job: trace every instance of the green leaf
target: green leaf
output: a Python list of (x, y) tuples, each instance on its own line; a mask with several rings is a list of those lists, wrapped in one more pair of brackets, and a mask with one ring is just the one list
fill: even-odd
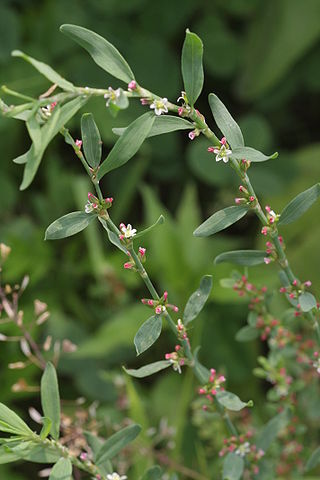
[(61, 456), (61, 454), (57, 451), (55, 447), (47, 445), (45, 446), (33, 443), (29, 441), (21, 443), (15, 447), (10, 449), (13, 455), (30, 462), (39, 463), (54, 463), (58, 461)]
[(252, 406), (252, 401), (246, 402), (241, 401), (239, 397), (231, 392), (227, 391), (222, 391), (217, 393), (216, 398), (218, 399), (219, 403), (223, 405), (226, 409), (234, 411), (239, 411), (246, 407), (251, 406)]
[(128, 84), (132, 80), (134, 80), (134, 74), (124, 58), (114, 46), (101, 36), (85, 28), (78, 26), (69, 24), (65, 24), (60, 27), (61, 32), (67, 35), (85, 49), (91, 56), (97, 65), (110, 74)]
[(243, 342), (250, 341), (255, 339), (259, 336), (259, 332), (257, 328), (248, 325), (240, 329), (237, 333), (235, 337), (236, 341)]
[[(194, 125), (187, 120), (180, 117), (173, 116), (167, 115), (160, 116), (156, 116), (152, 127), (147, 137), (151, 137), (180, 130), (194, 129)], [(126, 130), (126, 128), (113, 128), (112, 131), (117, 135), (121, 136)]]
[(214, 261), (214, 264), (218, 264), (226, 262), (226, 263), (230, 263), (245, 266), (252, 266), (264, 263), (264, 259), (266, 256), (266, 252), (257, 250), (239, 250), (233, 251), (225, 252), (217, 256)]
[(206, 275), (201, 279), (199, 288), (190, 296), (184, 310), (183, 317), (183, 323), (186, 325), (196, 318), (199, 314), (203, 308), (210, 294), (212, 287), (212, 276)]
[(209, 382), (210, 372), (207, 367), (201, 364), (201, 363), (198, 358), (198, 355), (201, 347), (199, 346), (195, 349), (194, 354), (194, 368), (195, 374), (201, 384), (205, 384)]
[(114, 245), (120, 250), (127, 255), (128, 254), (128, 250), (127, 249), (121, 242), (118, 235), (109, 229), (106, 220), (100, 217), (98, 217), (98, 219), (102, 225), (105, 230), (107, 231), (108, 237), (110, 242)]
[(101, 159), (102, 151), (102, 144), (100, 134), (94, 119), (93, 115), (91, 113), (87, 113), (82, 116), (81, 121), (81, 132), (83, 144), (83, 148), (86, 160), (89, 165), (93, 168), (97, 168), (100, 163)]
[(97, 217), (95, 214), (87, 213), (80, 211), (72, 212), (56, 220), (46, 229), (45, 236), (45, 240), (52, 240), (65, 238), (74, 235), (79, 232), (85, 229), (90, 223), (93, 219)]
[(163, 224), (165, 221), (165, 219), (163, 215), (160, 215), (158, 219), (154, 224), (149, 227), (148, 227), (140, 232), (139, 232), (135, 235), (135, 239), (136, 239), (143, 236), (147, 233), (148, 233), (153, 230), (156, 226)]
[(43, 426), (41, 430), (40, 435), (41, 440), (43, 440), (47, 438), (50, 432), (52, 427), (52, 423), (51, 419), (47, 417), (43, 417), (42, 420)]
[(289, 422), (291, 416), (288, 409), (286, 409), (279, 414), (278, 414), (269, 421), (264, 427), (260, 433), (255, 443), (258, 449), (262, 449), (265, 453), (274, 441), (280, 432), (286, 427)]
[(148, 112), (134, 120), (127, 128), (123, 135), (119, 138), (109, 154), (100, 167), (98, 174), (98, 178), (100, 179), (108, 172), (123, 165), (135, 155), (148, 135), (155, 119), (155, 115), (151, 112)]
[(29, 134), (34, 146), (35, 152), (39, 152), (41, 150), (42, 144), (42, 140), (41, 129), (40, 125), (36, 119), (36, 111), (26, 122), (26, 126)]
[(320, 447), (318, 447), (312, 454), (309, 458), (305, 466), (305, 471), (309, 471), (316, 467), (316, 466), (320, 464)]
[(124, 366), (123, 368), (126, 373), (134, 377), (139, 378), (143, 378), (151, 375), (169, 367), (172, 363), (168, 360), (164, 360), (162, 361), (158, 361), (144, 366), (138, 369), (126, 369)]
[(144, 474), (141, 480), (159, 480), (162, 478), (163, 472), (161, 468), (157, 465), (148, 469)]
[(302, 216), (313, 204), (319, 198), (320, 194), (320, 182), (311, 187), (298, 195), (286, 206), (281, 214), (279, 221), (279, 225), (285, 225), (289, 224), (293, 222)]
[(263, 153), (253, 148), (249, 147), (237, 147), (232, 150), (232, 157), (237, 159), (240, 160), (245, 159), (252, 162), (263, 162), (268, 160), (277, 158), (278, 156), (278, 152), (276, 152), (269, 156), (264, 155)]
[(106, 461), (111, 460), (115, 456), (138, 436), (141, 430), (141, 425), (133, 424), (117, 432), (107, 439), (98, 452), (96, 458), (96, 463), (98, 466), (102, 464)]
[(71, 92), (77, 91), (76, 90), (75, 86), (70, 82), (66, 80), (62, 77), (56, 72), (48, 65), (35, 59), (19, 50), (15, 50), (12, 52), (12, 56), (23, 58), (24, 60), (28, 62), (44, 76), (50, 81), (54, 84), (57, 84), (61, 89)]
[(161, 333), (162, 327), (162, 319), (161, 315), (153, 315), (146, 321), (142, 325), (136, 334), (134, 339), (134, 343), (136, 348), (137, 355), (139, 355), (145, 351), (154, 344), (159, 337)]
[(214, 234), (228, 227), (236, 222), (240, 219), (245, 216), (248, 211), (248, 206), (231, 206), (217, 212), (210, 217), (196, 229), (192, 234), (199, 237), (206, 237)]
[(223, 464), (223, 480), (240, 480), (242, 476), (245, 464), (244, 459), (240, 456), (232, 452), (230, 452), (226, 457)]
[(308, 292), (305, 292), (300, 295), (299, 296), (298, 303), (300, 304), (302, 312), (307, 312), (311, 310), (317, 306), (317, 302), (315, 298), (312, 294)]
[(52, 139), (58, 134), (61, 129), (77, 112), (88, 100), (90, 97), (78, 97), (70, 101), (61, 107), (57, 106), (55, 108), (52, 115), (41, 129), (41, 149), (37, 152), (33, 144), (27, 153), (15, 159), (15, 163), (26, 163), (24, 171), (23, 180), (20, 186), (20, 190), (26, 189), (31, 183), (38, 169), (45, 151)]
[(60, 458), (60, 459), (54, 466), (50, 474), (49, 479), (50, 480), (71, 480), (72, 470), (72, 464), (70, 460), (66, 458)]
[(9, 450), (7, 446), (0, 446), (0, 465), (9, 463), (14, 462), (20, 459), (20, 457), (16, 454)]
[(17, 414), (7, 407), (4, 404), (0, 403), (0, 431), (11, 433), (19, 434), (24, 436), (32, 434), (31, 430), (28, 426)]
[(244, 147), (244, 141), (242, 133), (239, 126), (233, 118), (225, 106), (221, 101), (215, 94), (211, 93), (209, 96), (209, 102), (212, 113), (215, 121), (217, 125), (222, 133), (226, 138), (232, 149), (234, 149), (237, 147)]
[(45, 416), (51, 419), (52, 425), (50, 431), (51, 436), (57, 441), (59, 437), (60, 425), (60, 399), (57, 376), (55, 368), (51, 362), (48, 362), (45, 369), (41, 379), (41, 401), (43, 412)]
[(198, 36), (187, 29), (186, 31), (186, 35), (182, 50), (181, 65), (184, 88), (189, 102), (192, 107), (201, 93), (203, 87), (204, 77), (202, 61), (203, 53), (203, 44), (201, 40)]

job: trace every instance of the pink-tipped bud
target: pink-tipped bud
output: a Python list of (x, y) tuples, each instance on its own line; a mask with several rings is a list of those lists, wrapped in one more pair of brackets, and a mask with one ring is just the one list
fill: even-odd
[(82, 461), (86, 461), (88, 458), (88, 454), (84, 452), (83, 451), (80, 455), (80, 460)]
[(160, 305), (155, 308), (155, 313), (157, 314), (161, 314), (162, 312), (162, 305), (161, 307)]
[(265, 210), (269, 213), (271, 211), (271, 207), (267, 205), (266, 207), (265, 205)]
[(296, 279), (292, 282), (292, 283), (293, 286), (297, 286), (298, 282)]
[(147, 302), (147, 303), (149, 306), (153, 306), (154, 305), (153, 300), (149, 299)]
[(226, 381), (226, 378), (222, 375), (221, 374), (218, 378), (218, 380), (221, 384), (222, 383)]
[(149, 103), (150, 103), (148, 99), (144, 98), (142, 98), (140, 99), (141, 105), (146, 106), (144, 105), (149, 105)]
[(319, 355), (319, 354), (316, 350), (313, 354), (316, 359)]
[(268, 230), (266, 226), (265, 226), (261, 229), (261, 233), (266, 236), (268, 232)]
[(206, 394), (206, 390), (203, 388), (199, 388), (198, 393), (201, 395)]
[(188, 136), (190, 140), (194, 140), (194, 139), (196, 136), (195, 132), (193, 131), (192, 131), (188, 133)]
[(279, 291), (281, 292), (279, 293), (286, 293), (287, 291), (286, 287), (281, 287)]
[(250, 196), (249, 198), (250, 202), (252, 202), (256, 199), (255, 198), (254, 196)]
[(140, 247), (139, 246), (139, 250), (138, 250), (142, 258), (144, 256), (146, 252), (146, 248)]
[(132, 269), (133, 265), (132, 266), (131, 262), (127, 262), (122, 266), (126, 269)]
[(168, 296), (168, 292), (166, 290), (163, 295), (164, 301), (167, 301)]
[(312, 283), (310, 280), (308, 280), (304, 282), (304, 286), (307, 287), (311, 287)]
[(266, 291), (267, 293), (267, 288), (268, 287), (264, 286), (261, 288), (261, 292), (265, 293)]
[(172, 308), (174, 312), (178, 312), (179, 310), (180, 309), (176, 306), (172, 306), (174, 307)]
[(91, 202), (93, 202), (97, 200), (97, 198), (90, 192), (88, 192), (88, 200)]
[(165, 355), (165, 359), (169, 360), (170, 359), (172, 358), (172, 354), (170, 353), (166, 353)]
[(295, 298), (295, 294), (294, 293), (290, 293), (289, 296), (292, 300), (293, 299)]
[(239, 191), (242, 192), (246, 192), (246, 190), (244, 186), (242, 185), (239, 186)]
[(234, 199), (234, 200), (236, 204), (240, 204), (245, 202), (245, 199), (244, 198), (240, 198), (238, 197)]
[(82, 146), (82, 140), (76, 139), (75, 144), (80, 150)]
[(182, 366), (184, 366), (185, 362), (185, 359), (183, 358), (182, 357), (179, 361), (179, 365)]
[(217, 394), (217, 390), (216, 389), (212, 389), (211, 392), (212, 395), (216, 395)]
[(203, 405), (202, 408), (202, 410), (207, 411), (208, 407), (207, 405)]
[(184, 112), (184, 108), (183, 107), (179, 107), (178, 110), (178, 114), (180, 117), (183, 116)]
[(222, 137), (220, 141), (221, 146), (222, 145), (226, 145), (227, 144), (227, 140), (226, 137)]
[(50, 105), (50, 109), (52, 110), (56, 107), (57, 103), (56, 100), (54, 103), (53, 101)]
[(137, 86), (137, 85), (136, 81), (133, 80), (129, 82), (128, 86), (128, 90), (131, 91), (136, 90)]
[(213, 368), (211, 368), (210, 371), (211, 374), (214, 375), (216, 374), (216, 370)]
[(107, 197), (106, 199), (105, 197), (105, 202), (108, 203), (112, 204), (113, 202), (113, 197)]
[(271, 259), (267, 257), (264, 257), (264, 263), (267, 265), (271, 263)]
[(278, 239), (280, 243), (283, 243), (283, 237), (282, 236), (278, 236)]
[(181, 346), (180, 345), (176, 345), (175, 347), (175, 351), (178, 352), (181, 348)]
[(207, 151), (210, 153), (214, 153), (215, 149), (217, 148), (215, 147), (212, 146), (208, 147)]

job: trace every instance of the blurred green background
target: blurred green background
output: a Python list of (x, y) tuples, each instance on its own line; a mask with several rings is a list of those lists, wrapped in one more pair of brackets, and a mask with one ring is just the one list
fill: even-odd
[[(320, 177), (320, 147), (317, 122), (320, 91), (320, 2), (316, 0), (183, 0), (152, 2), (145, 0), (2, 0), (0, 6), (0, 82), (13, 89), (37, 96), (48, 88), (48, 82), (22, 60), (9, 57), (11, 50), (17, 48), (48, 64), (77, 85), (97, 87), (120, 86), (93, 62), (87, 53), (58, 31), (61, 23), (75, 23), (96, 31), (116, 45), (131, 66), (140, 85), (175, 102), (182, 89), (180, 54), (186, 26), (197, 33), (204, 42), (205, 87), (197, 107), (213, 127), (206, 96), (213, 91), (221, 98), (241, 126), (247, 144), (268, 153), (278, 150), (281, 156), (276, 160), (250, 168), (253, 183), (262, 200), (279, 212), (294, 195), (317, 182)], [(4, 272), (5, 282), (19, 282), (26, 273), (32, 279), (21, 306), (31, 319), (33, 298), (38, 298), (48, 303), (52, 316), (42, 331), (42, 339), (49, 333), (56, 339), (68, 338), (79, 345), (78, 352), (63, 359), (60, 365), (62, 397), (72, 399), (82, 396), (89, 402), (99, 400), (102, 412), (118, 421), (121, 416), (114, 405), (119, 393), (114, 384), (123, 364), (135, 367), (160, 359), (173, 348), (173, 339), (166, 330), (152, 349), (136, 360), (133, 342), (135, 332), (150, 313), (138, 300), (147, 294), (138, 277), (122, 268), (125, 260), (94, 224), (83, 233), (63, 241), (43, 242), (44, 230), (53, 220), (67, 212), (84, 208), (89, 185), (72, 150), (58, 137), (47, 151), (35, 181), (27, 191), (18, 192), (23, 170), (11, 160), (29, 149), (29, 140), (22, 121), (1, 118), (0, 240), (13, 247)], [(219, 279), (228, 276), (232, 269), (229, 265), (212, 266), (214, 257), (224, 251), (239, 248), (263, 248), (259, 225), (254, 217), (246, 218), (225, 232), (208, 239), (192, 238), (193, 229), (219, 208), (233, 204), (239, 182), (229, 167), (215, 163), (206, 151), (207, 141), (201, 138), (190, 141), (184, 132), (149, 139), (131, 162), (104, 178), (102, 186), (105, 196), (114, 196), (113, 220), (128, 222), (139, 228), (154, 222), (161, 212), (167, 221), (144, 239), (148, 257), (147, 267), (160, 292), (169, 290), (169, 299), (182, 308), (204, 273), (214, 275), (214, 289), (209, 303), (197, 321), (191, 334), (194, 346), (201, 343), (201, 360), (206, 364), (224, 371), (228, 379), (228, 388), (247, 400), (253, 397), (258, 415), (265, 387), (252, 376), (257, 353), (264, 353), (260, 343), (236, 344), (234, 334), (246, 321), (247, 307), (231, 291), (220, 288)], [(188, 411), (195, 394), (195, 385), (189, 375), (179, 376), (171, 371), (128, 386), (131, 407), (135, 405), (136, 390), (142, 395), (144, 406), (125, 410), (123, 414), (144, 422), (144, 426), (154, 427), (165, 417), (171, 426), (180, 430), (170, 457), (210, 476), (210, 466), (204, 460), (204, 444), (196, 440)], [(283, 228), (290, 260), (300, 279), (311, 279), (316, 294), (320, 286), (319, 270), (320, 208), (318, 204), (296, 224)], [(1, 401), (22, 409), (39, 403), (37, 396), (12, 393), (11, 386), (22, 372), (7, 370), (7, 364), (22, 357), (14, 344), (1, 344)], [(129, 109), (112, 119), (101, 98), (90, 101), (83, 111), (92, 111), (102, 134), (104, 153), (108, 152), (116, 139), (110, 129), (115, 126), (125, 126), (144, 110), (139, 103), (132, 101)], [(271, 265), (251, 268), (251, 279), (272, 289), (278, 287), (275, 267)], [(34, 478), (36, 467), (15, 467), (11, 469), (0, 467), (1, 478), (16, 480)], [(31, 368), (25, 371), (30, 384), (38, 384), (40, 373)], [(69, 125), (74, 138), (80, 137), (79, 114)], [(279, 312), (283, 305), (276, 297), (273, 308)]]

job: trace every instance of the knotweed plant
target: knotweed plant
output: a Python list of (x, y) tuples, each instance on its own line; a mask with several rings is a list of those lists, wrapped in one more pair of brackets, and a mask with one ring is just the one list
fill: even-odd
[[(24, 101), (17, 105), (8, 105), (1, 99), (1, 109), (4, 116), (24, 121), (32, 142), (29, 150), (13, 161), (25, 167), (20, 190), (28, 188), (32, 182), (48, 145), (56, 135), (61, 134), (79, 161), (92, 183), (92, 189), (83, 200), (83, 210), (69, 213), (53, 222), (46, 230), (45, 240), (56, 240), (74, 235), (85, 229), (91, 222), (99, 222), (113, 246), (123, 252), (123, 268), (140, 277), (146, 288), (146, 295), (141, 301), (149, 317), (138, 330), (133, 340), (138, 355), (151, 348), (161, 334), (165, 322), (173, 334), (165, 356), (137, 369), (124, 368), (125, 374), (140, 379), (172, 367), (178, 376), (190, 369), (197, 379), (198, 387), (192, 407), (194, 423), (199, 433), (210, 445), (208, 461), (216, 454), (220, 457), (220, 467), (210, 472), (210, 478), (234, 480), (245, 479), (301, 478), (306, 471), (314, 469), (320, 462), (320, 449), (317, 445), (317, 425), (307, 421), (303, 412), (319, 395), (320, 354), (319, 305), (310, 290), (311, 282), (307, 279), (301, 279), (293, 272), (287, 257), (282, 227), (296, 220), (308, 210), (320, 195), (320, 185), (316, 184), (293, 199), (281, 213), (274, 212), (273, 206), (262, 205), (251, 183), (249, 174), (255, 163), (276, 159), (277, 153), (266, 155), (246, 145), (240, 128), (220, 99), (213, 92), (208, 96), (213, 119), (208, 122), (195, 105), (203, 87), (204, 77), (202, 62), (203, 46), (199, 37), (187, 29), (181, 57), (183, 88), (176, 102), (160, 97), (140, 84), (126, 61), (114, 46), (96, 33), (75, 25), (62, 25), (61, 31), (85, 49), (97, 65), (122, 82), (122, 86), (103, 88), (79, 87), (62, 77), (49, 66), (19, 51), (12, 53), (30, 63), (52, 83), (48, 91), (36, 98), (2, 87), (3, 92)], [(191, 296), (183, 309), (169, 302), (172, 292), (157, 292), (146, 266), (155, 252), (145, 250), (143, 236), (164, 222), (163, 215), (144, 231), (127, 221), (117, 226), (112, 219), (113, 198), (101, 189), (100, 182), (105, 175), (132, 159), (147, 138), (185, 129), (191, 142), (203, 135), (212, 142), (207, 154), (215, 162), (221, 162), (221, 168), (233, 168), (239, 179), (239, 190), (235, 195), (235, 204), (214, 213), (192, 233), (197, 237), (207, 237), (219, 233), (250, 213), (256, 215), (261, 223), (261, 234), (266, 242), (266, 250), (241, 250), (225, 252), (216, 257), (215, 264), (226, 262), (236, 264), (240, 269), (229, 278), (221, 280), (222, 285), (248, 301), (248, 324), (237, 333), (236, 340), (242, 342), (260, 338), (265, 344), (266, 356), (258, 358), (254, 373), (271, 384), (267, 394), (268, 412), (275, 412), (264, 425), (254, 423), (249, 410), (256, 408), (251, 400), (242, 401), (235, 393), (228, 391), (228, 379), (212, 365), (204, 366), (199, 359), (199, 346), (192, 343), (191, 326), (205, 305), (212, 288), (212, 279), (209, 274), (198, 280), (200, 286)], [(80, 478), (116, 480), (130, 478), (130, 471), (116, 472), (112, 463), (119, 453), (136, 439), (141, 429), (139, 425), (131, 424), (105, 439), (95, 432), (86, 430), (84, 450), (77, 454), (61, 442), (62, 416), (56, 371), (57, 359), (47, 359), (24, 326), (16, 303), (24, 287), (12, 292), (1, 287), (2, 316), (4, 320), (14, 321), (23, 334), (18, 338), (28, 361), (33, 361), (44, 370), (41, 381), (42, 429), (36, 433), (15, 413), (4, 405), (0, 404), (0, 430), (5, 433), (1, 440), (0, 464), (21, 460), (54, 465), (48, 472), (50, 480)], [(75, 138), (65, 125), (93, 97), (100, 97), (113, 116), (137, 100), (147, 111), (126, 127), (113, 129), (118, 139), (106, 158), (102, 160), (101, 137), (92, 113), (84, 113), (81, 119), (81, 138)], [(277, 295), (286, 296), (288, 307), (280, 317), (274, 315), (270, 301), (272, 295), (267, 286), (251, 283), (249, 266), (273, 263), (279, 267), (279, 285)], [(143, 479), (205, 478), (199, 474), (170, 465), (167, 474), (156, 464), (145, 472)], [(47, 309), (39, 303), (35, 308), (36, 323), (48, 318)], [(226, 440), (218, 444), (216, 432), (222, 432)], [(8, 254), (7, 246), (1, 245), (2, 259)], [(65, 344), (71, 354), (73, 345)], [(9, 341), (2, 333), (1, 340)]]

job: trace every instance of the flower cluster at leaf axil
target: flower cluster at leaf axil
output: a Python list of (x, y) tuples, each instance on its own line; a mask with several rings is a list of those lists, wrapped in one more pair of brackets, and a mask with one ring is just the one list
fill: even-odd
[(182, 373), (180, 368), (186, 364), (186, 359), (184, 355), (184, 351), (182, 347), (180, 345), (176, 345), (175, 347), (175, 351), (174, 352), (166, 353), (165, 355), (165, 359), (170, 361), (172, 365), (174, 371), (176, 371), (180, 374)]
[(168, 99), (166, 98), (162, 98), (160, 99), (154, 99), (152, 103), (150, 105), (150, 109), (154, 109), (155, 114), (158, 116), (159, 116), (163, 113), (168, 113)]
[(280, 215), (275, 213), (268, 204), (265, 208), (266, 212), (267, 221), (267, 225), (263, 226), (262, 230), (261, 228), (261, 233), (266, 236), (272, 233), (276, 227), (276, 223), (279, 221)]
[(232, 154), (232, 150), (231, 150), (227, 141), (226, 137), (224, 137), (219, 141), (221, 145), (220, 147), (208, 147), (208, 152), (213, 153), (216, 155), (216, 161), (218, 162), (222, 160), (226, 164), (229, 160), (229, 158)]
[(112, 104), (117, 105), (117, 104), (119, 101), (121, 94), (121, 89), (119, 88), (115, 90), (110, 86), (109, 88), (108, 86), (108, 93), (104, 94), (104, 98), (106, 99), (106, 107), (109, 107), (111, 103)]
[(168, 303), (168, 293), (166, 290), (163, 295), (158, 299), (157, 300), (144, 298), (140, 300), (143, 304), (155, 310), (155, 314), (161, 314), (167, 311), (167, 309), (177, 312), (179, 311), (178, 307), (172, 304)]
[(235, 203), (238, 205), (247, 205), (252, 206), (252, 207), (256, 205), (256, 197), (249, 193), (249, 191), (242, 185), (239, 186), (239, 190), (243, 195), (243, 197), (236, 197), (235, 199)]
[(88, 200), (85, 206), (85, 212), (89, 214), (90, 213), (95, 213), (99, 215), (101, 215), (105, 214), (107, 209), (111, 207), (113, 202), (113, 198), (112, 197), (108, 197), (100, 201), (96, 196), (89, 192), (88, 195)]
[[(131, 255), (130, 252), (127, 252), (128, 255), (130, 260), (129, 261), (124, 263), (123, 268), (129, 270), (137, 271), (136, 265), (134, 260), (133, 260)], [(140, 259), (141, 263), (145, 263), (146, 261), (146, 248), (140, 246), (138, 249), (138, 258)]]
[(47, 119), (50, 117), (51, 117), (53, 111), (57, 105), (57, 103), (56, 101), (49, 104), (45, 107), (42, 107), (41, 110), (42, 116)]
[(136, 234), (137, 230), (133, 228), (131, 224), (125, 225), (124, 223), (120, 223), (120, 225), (119, 227), (121, 232), (119, 235), (119, 239), (130, 243), (133, 238)]
[(286, 368), (280, 360), (276, 363), (271, 358), (271, 360), (261, 356), (257, 359), (262, 368), (255, 368), (254, 373), (259, 377), (265, 379), (273, 385), (273, 400), (278, 400), (288, 396), (290, 392), (290, 387), (293, 382), (293, 377), (289, 375)]
[(238, 437), (234, 436), (224, 439), (224, 447), (219, 451), (219, 456), (222, 457), (231, 452), (239, 456), (248, 460), (249, 467), (253, 475), (257, 475), (259, 471), (258, 463), (266, 453), (261, 449), (260, 449), (254, 444), (249, 441), (251, 439), (252, 435), (251, 431), (248, 431), (247, 433)]
[[(208, 383), (202, 386), (198, 389), (198, 394), (202, 396), (205, 396), (207, 400), (211, 403), (213, 402), (213, 397), (220, 391), (224, 391), (224, 387), (221, 386), (226, 380), (224, 376), (222, 375), (217, 375), (215, 369), (211, 368)], [(207, 405), (203, 405), (203, 410), (207, 410)]]

